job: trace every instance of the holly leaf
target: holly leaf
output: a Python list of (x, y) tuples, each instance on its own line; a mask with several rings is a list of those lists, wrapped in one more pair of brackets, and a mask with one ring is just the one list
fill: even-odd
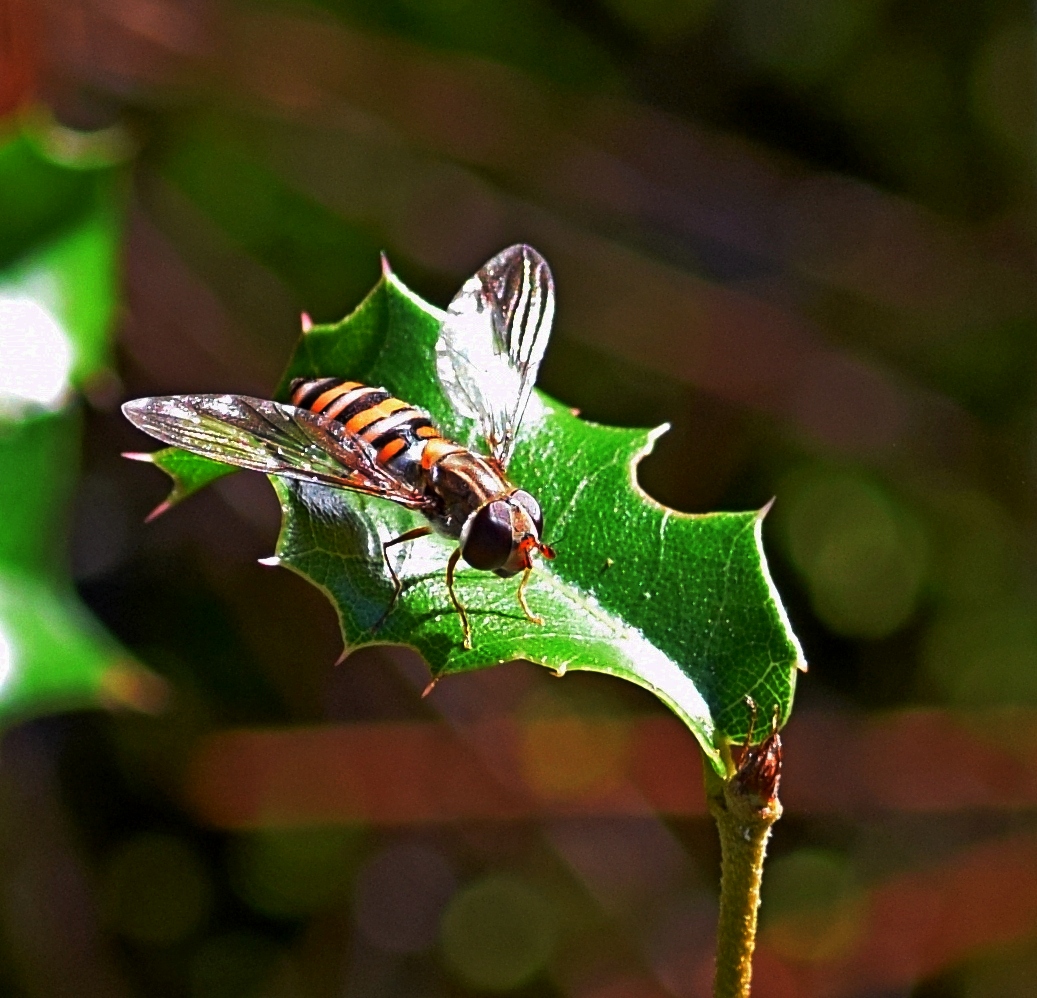
[[(319, 485), (272, 478), (284, 516), (273, 562), (292, 569), (321, 589), (336, 607), (347, 649), (386, 643), (412, 646), (427, 660), (436, 679), (521, 658), (562, 673), (577, 669), (613, 674), (651, 690), (685, 721), (720, 774), (722, 742), (746, 737), (751, 721), (746, 696), (752, 696), (763, 718), (787, 719), (802, 655), (768, 573), (760, 542), (764, 511), (687, 515), (660, 505), (638, 487), (635, 467), (666, 427), (648, 431), (607, 427), (580, 420), (563, 405), (538, 392), (528, 408), (508, 477), (538, 498), (544, 513), (544, 539), (557, 550), (557, 560), (538, 562), (527, 591), (530, 607), (545, 621), (541, 627), (527, 620), (516, 599), (517, 579), (502, 579), (459, 563), (455, 588), (471, 620), (474, 647), (468, 651), (446, 586), (445, 567), (454, 543), (434, 535), (389, 549), (404, 590), (391, 613), (382, 621), (394, 589), (382, 558), (381, 544), (425, 522), (420, 516), (389, 503)], [(436, 379), (435, 344), (443, 316), (388, 272), (358, 308), (339, 324), (315, 326), (302, 335), (276, 394), (283, 400), (294, 377), (340, 376), (380, 386), (427, 411), (445, 435), (474, 449), (481, 447), (474, 424), (455, 413)], [(203, 466), (179, 471), (178, 489), (187, 491), (212, 471)]]

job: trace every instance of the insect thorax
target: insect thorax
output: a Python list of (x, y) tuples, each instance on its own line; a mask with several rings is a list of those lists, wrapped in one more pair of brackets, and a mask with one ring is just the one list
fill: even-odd
[(467, 450), (460, 450), (446, 455), (432, 466), (428, 472), (429, 487), (442, 502), (442, 513), (431, 520), (436, 529), (450, 537), (458, 537), (468, 517), (480, 507), (493, 499), (510, 493), (515, 488), (484, 458)]

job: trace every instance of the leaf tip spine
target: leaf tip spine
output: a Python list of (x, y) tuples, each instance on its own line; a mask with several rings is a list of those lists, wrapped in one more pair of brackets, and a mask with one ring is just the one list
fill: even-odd
[(267, 557), (261, 558), (257, 560), (259, 564), (268, 567), (278, 567), (281, 563), (280, 556), (274, 555)]
[(671, 427), (671, 423), (667, 421), (647, 431), (647, 440), (648, 446), (641, 456), (646, 456), (653, 448), (655, 443), (661, 436), (670, 431)]
[(305, 334), (309, 333), (314, 327), (313, 321), (309, 313), (303, 311), (300, 316), (300, 321), (302, 333)]
[(157, 505), (145, 518), (144, 523), (150, 523), (166, 512), (172, 507), (175, 500), (171, 497)]
[(139, 462), (150, 463), (154, 463), (154, 452), (122, 452), (121, 455), (124, 458)]

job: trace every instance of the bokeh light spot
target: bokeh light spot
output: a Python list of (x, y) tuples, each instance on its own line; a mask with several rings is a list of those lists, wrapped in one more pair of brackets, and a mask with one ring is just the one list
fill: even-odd
[(892, 633), (905, 624), (914, 611), (927, 566), (927, 540), (914, 519), (871, 481), (851, 473), (812, 469), (789, 476), (779, 490), (781, 521), (792, 561), (808, 582), (815, 612), (833, 631), (850, 636), (878, 638)]
[(814, 849), (803, 849), (770, 862), (764, 883), (761, 916), (762, 935), (769, 948), (792, 961), (819, 962), (837, 959), (852, 950), (864, 930), (865, 896), (856, 883), (852, 868), (845, 857), (833, 851)]
[(546, 797), (600, 794), (616, 788), (626, 773), (628, 757), (628, 730), (623, 724), (589, 723), (579, 718), (536, 720), (529, 723), (524, 731), (522, 747), (523, 774), (530, 788)]
[(552, 952), (557, 930), (557, 915), (551, 903), (523, 879), (508, 874), (494, 874), (458, 892), (447, 908), (442, 923), (442, 948), (447, 962), (461, 980), (473, 987), (493, 991), (511, 990), (530, 980), (544, 967)]
[(359, 930), (376, 947), (390, 953), (418, 953), (431, 949), (435, 944), (442, 912), (456, 888), (456, 881), (448, 864), (437, 851), (415, 844), (398, 844), (382, 850), (365, 866), (358, 877), (355, 901), (355, 918)]
[(145, 833), (121, 845), (108, 861), (104, 886), (105, 908), (109, 923), (123, 935), (138, 942), (166, 945), (180, 941), (199, 929), (208, 917), (211, 905), (211, 887), (205, 868), (191, 847), (180, 838), (158, 833)]
[(303, 828), (266, 830), (242, 836), (235, 845), (230, 861), (234, 885), (237, 892), (251, 907), (264, 914), (277, 917), (297, 917), (327, 906), (345, 895), (356, 871), (363, 834), (358, 828)]
[(73, 360), (73, 351), (67, 335), (51, 313), (36, 301), (27, 297), (0, 297), (0, 415), (19, 416), (24, 408), (32, 405), (54, 410), (61, 406), (69, 386), (69, 377)]

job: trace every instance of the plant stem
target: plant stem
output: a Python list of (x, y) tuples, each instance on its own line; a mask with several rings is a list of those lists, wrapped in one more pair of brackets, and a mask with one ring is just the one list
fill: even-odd
[[(777, 783), (759, 779), (760, 761), (767, 750), (761, 747), (745, 750), (740, 768), (727, 779), (720, 778), (707, 761), (705, 765), (705, 782), (709, 808), (717, 823), (721, 845), (721, 891), (713, 998), (749, 998), (764, 858), (772, 827), (783, 811), (777, 796)], [(780, 774), (780, 744), (778, 740), (776, 750), (777, 770)]]

